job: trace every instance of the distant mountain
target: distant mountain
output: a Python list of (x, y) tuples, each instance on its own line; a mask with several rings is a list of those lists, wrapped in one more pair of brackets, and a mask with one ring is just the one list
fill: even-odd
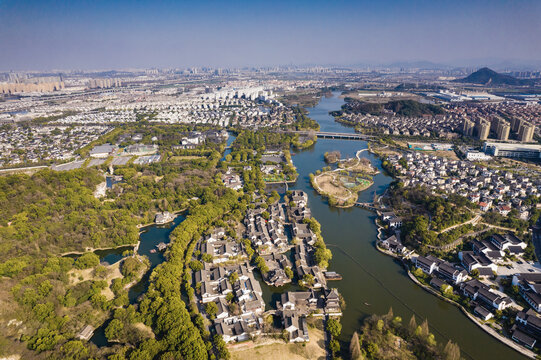
[(498, 73), (486, 67), (485, 67), (471, 74), (465, 78), (453, 80), (456, 82), (485, 85), (513, 85), (517, 86), (524, 85), (531, 85), (533, 82), (530, 80), (524, 80), (515, 78), (511, 76)]

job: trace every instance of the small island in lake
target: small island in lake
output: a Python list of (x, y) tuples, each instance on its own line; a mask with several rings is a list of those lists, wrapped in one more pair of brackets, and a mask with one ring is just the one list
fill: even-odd
[(350, 207), (354, 205), (358, 197), (358, 192), (365, 190), (373, 184), (372, 176), (379, 172), (373, 167), (368, 159), (360, 157), (360, 153), (364, 150), (359, 150), (354, 158), (339, 160), (335, 160), (335, 156), (336, 152), (326, 153), (324, 158), (330, 163), (337, 162), (337, 167), (333, 169), (330, 167), (326, 167), (316, 172), (316, 174), (310, 174), (310, 179), (312, 187), (321, 195), (327, 197), (331, 206), (342, 207)]

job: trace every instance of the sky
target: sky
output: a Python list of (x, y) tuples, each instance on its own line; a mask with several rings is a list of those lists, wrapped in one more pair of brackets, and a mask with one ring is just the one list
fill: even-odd
[(541, 1), (535, 0), (452, 0), (411, 0), (347, 1), (343, 0), (195, 1), (100, 1), (0, 0), (0, 71), (72, 69), (89, 70), (143, 68), (227, 67), (319, 64), (328, 65), (384, 64), (398, 62), (425, 61), (457, 65), (472, 65), (492, 61), (512, 61), (516, 63), (541, 63)]

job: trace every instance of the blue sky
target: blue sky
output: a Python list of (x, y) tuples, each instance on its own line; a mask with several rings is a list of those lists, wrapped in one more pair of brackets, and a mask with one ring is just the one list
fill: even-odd
[(426, 60), (441, 63), (471, 63), (497, 59), (539, 63), (541, 57), (541, 1), (460, 0), (450, 1), (344, 1), (338, 0), (240, 1), (50, 1), (0, 0), (0, 70), (94, 69), (160, 67), (270, 65), (291, 64), (352, 64)]

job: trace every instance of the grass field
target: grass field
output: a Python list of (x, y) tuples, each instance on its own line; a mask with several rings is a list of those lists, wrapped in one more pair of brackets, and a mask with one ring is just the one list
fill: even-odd
[(263, 178), (265, 182), (282, 182), (286, 180), (286, 178), (284, 174), (277, 174), (273, 175), (264, 175)]

